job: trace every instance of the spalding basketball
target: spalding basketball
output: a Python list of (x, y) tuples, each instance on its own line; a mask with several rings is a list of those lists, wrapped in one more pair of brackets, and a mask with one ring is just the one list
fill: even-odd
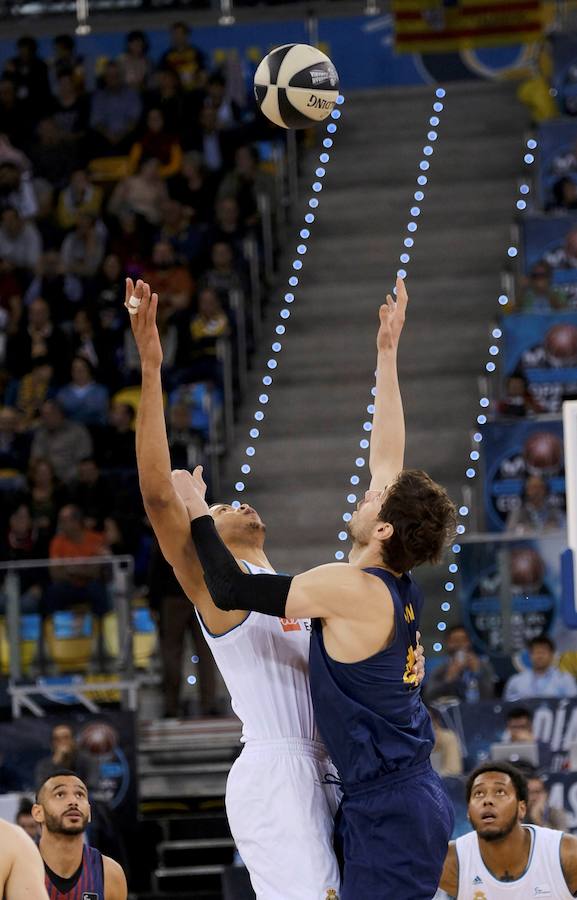
[(78, 741), (80, 746), (89, 753), (96, 756), (104, 756), (109, 754), (116, 748), (118, 741), (116, 732), (109, 724), (102, 722), (99, 722), (91, 724), (84, 728), (79, 737)]
[(332, 61), (317, 48), (304, 44), (288, 44), (277, 48), (269, 53), (258, 66), (254, 79), (255, 98), (263, 114), (275, 124), (288, 129), (309, 127), (320, 122), (329, 116), (335, 106), (339, 93), (339, 79)]
[(528, 437), (525, 443), (523, 453), (527, 472), (532, 475), (553, 475), (559, 473), (562, 467), (563, 459), (563, 445), (561, 439), (554, 433), (543, 431), (534, 433)]

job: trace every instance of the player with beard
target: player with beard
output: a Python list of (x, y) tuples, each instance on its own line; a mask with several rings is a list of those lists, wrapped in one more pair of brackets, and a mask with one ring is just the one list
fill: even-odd
[(44, 875), (42, 861), (36, 847), (30, 837), (19, 827), (0, 820), (0, 900), (47, 900), (47, 894), (44, 885)]
[[(226, 806), (230, 828), (259, 900), (338, 900), (340, 877), (333, 847), (333, 818), (338, 802), (337, 777), (316, 728), (308, 674), (311, 621), (304, 617), (269, 616), (240, 610), (222, 611), (214, 603), (208, 591), (191, 536), (186, 502), (205, 490), (198, 466), (193, 476), (185, 471), (171, 473), (163, 404), (161, 376), (162, 351), (155, 319), (158, 299), (146, 283), (127, 280), (125, 305), (131, 313), (131, 323), (142, 366), (142, 391), (136, 426), (136, 447), (140, 485), (146, 512), (165, 556), (185, 592), (195, 606), (202, 630), (231, 696), (232, 707), (241, 720), (243, 749), (227, 779)], [(229, 550), (237, 571), (278, 579), (264, 549), (265, 527), (257, 513), (246, 503), (236, 509), (225, 503), (210, 507), (211, 520)], [(416, 663), (411, 675), (418, 683), (422, 678), (422, 667)]]
[(377, 382), (369, 464), (372, 483), (349, 522), (353, 544), (348, 564), (327, 564), (296, 576), (244, 575), (219, 538), (200, 491), (187, 501), (193, 537), (210, 595), (222, 610), (250, 610), (274, 617), (314, 618), (309, 661), (311, 692), (318, 729), (342, 780), (343, 794), (336, 832), (345, 856), (341, 900), (431, 900), (437, 889), (453, 824), (453, 810), (442, 783), (429, 762), (435, 735), (412, 672), (423, 595), (409, 573), (419, 564), (439, 561), (455, 530), (456, 509), (444, 489), (421, 470), (403, 470), (405, 436), (402, 405), (397, 373), (397, 350), (408, 298), (403, 281), (397, 278), (397, 302), (389, 295), (380, 309), (380, 326), (377, 338)]
[(87, 788), (83, 781), (70, 769), (55, 770), (39, 787), (31, 815), (42, 826), (39, 847), (45, 870), (45, 882), (50, 900), (127, 900), (127, 884), (123, 870), (117, 862), (85, 844), (85, 834), (91, 814)]
[(469, 777), (466, 791), (469, 820), (474, 830), (450, 843), (440, 885), (443, 890), (458, 900), (527, 900), (531, 898), (548, 897), (552, 900), (570, 900), (577, 895), (577, 837), (551, 829), (523, 823), (527, 804), (527, 784), (523, 775), (512, 765), (488, 761), (475, 769)]

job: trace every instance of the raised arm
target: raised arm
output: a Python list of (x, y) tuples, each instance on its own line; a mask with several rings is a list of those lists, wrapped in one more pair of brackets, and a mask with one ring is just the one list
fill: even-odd
[(47, 900), (48, 896), (44, 882), (44, 867), (38, 849), (30, 838), (19, 827), (0, 821), (0, 891), (6, 900)]
[(377, 366), (375, 408), (371, 433), (369, 465), (371, 474), (370, 489), (382, 491), (393, 480), (403, 467), (405, 444), (405, 429), (403, 409), (397, 370), (397, 353), (400, 336), (404, 324), (408, 297), (403, 279), (397, 278), (396, 284), (397, 294), (396, 302), (390, 294), (379, 310), (380, 325), (377, 340)]
[[(139, 280), (135, 285), (127, 278), (125, 306), (136, 311), (130, 315), (132, 329), (142, 365), (142, 389), (136, 424), (136, 452), (140, 487), (146, 512), (160, 545), (162, 553), (172, 567), (183, 589), (199, 610), (208, 628), (215, 634), (223, 633), (238, 624), (246, 617), (244, 613), (222, 612), (214, 605), (208, 592), (190, 533), (190, 521), (186, 507), (177, 487), (180, 479), (192, 477), (187, 473), (171, 473), (170, 456), (165, 420), (161, 378), (162, 350), (156, 322), (157, 294), (151, 294), (149, 285)], [(200, 491), (204, 497), (204, 484), (199, 476)]]

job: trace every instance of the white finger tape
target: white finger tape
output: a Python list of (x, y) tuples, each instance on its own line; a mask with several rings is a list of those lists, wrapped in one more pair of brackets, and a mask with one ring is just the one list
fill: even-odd
[(129, 299), (128, 303), (130, 308), (131, 307), (132, 307), (136, 309), (140, 306), (141, 300), (135, 296), (133, 294)]
[(138, 309), (133, 307), (128, 307), (128, 311), (131, 316), (137, 315), (138, 311)]

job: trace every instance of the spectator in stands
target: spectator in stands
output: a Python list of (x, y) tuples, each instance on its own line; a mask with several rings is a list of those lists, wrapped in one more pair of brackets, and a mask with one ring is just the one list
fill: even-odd
[(169, 718), (177, 718), (182, 715), (181, 694), (183, 681), (182, 670), (184, 643), (187, 632), (192, 633), (198, 656), (199, 685), (201, 704), (201, 715), (209, 716), (217, 714), (215, 690), (215, 667), (213, 659), (204, 642), (193, 605), (187, 600), (170, 567), (166, 562), (155, 540), (152, 551), (148, 581), (150, 590), (150, 603), (159, 620), (160, 646), (163, 674), (164, 717)]
[[(48, 252), (55, 251), (59, 254), (64, 234), (63, 230), (58, 223), (56, 216), (55, 203), (56, 193), (52, 185), (43, 179), (35, 179), (35, 190), (38, 206), (38, 210), (34, 221), (41, 237), (44, 249)], [(67, 287), (67, 297), (69, 292)]]
[(75, 229), (68, 234), (63, 243), (61, 253), (65, 272), (76, 277), (81, 283), (85, 284), (90, 280), (95, 278), (104, 258), (106, 243), (106, 230), (102, 222), (92, 214), (87, 212), (78, 213), (78, 223)]
[(67, 723), (58, 723), (52, 729), (50, 754), (39, 761), (35, 767), (34, 776), (35, 785), (42, 785), (54, 770), (67, 769), (76, 773), (88, 787), (95, 787), (98, 781), (98, 767), (91, 756), (78, 748), (72, 727)]
[(552, 284), (552, 267), (547, 261), (542, 260), (532, 266), (528, 277), (520, 292), (519, 300), (516, 306), (516, 311), (523, 312), (547, 312), (551, 310), (558, 310), (565, 309), (568, 304), (566, 292)]
[(244, 260), (244, 242), (247, 236), (247, 232), (240, 220), (238, 205), (235, 197), (223, 197), (216, 203), (215, 216), (215, 224), (209, 232), (209, 238), (211, 245), (217, 242), (227, 242), (232, 246), (237, 261)]
[(118, 60), (122, 71), (124, 83), (141, 94), (147, 87), (152, 73), (152, 63), (149, 56), (149, 40), (142, 30), (133, 30), (126, 35), (125, 44), (125, 50)]
[(66, 33), (55, 36), (52, 42), (53, 50), (53, 56), (49, 63), (49, 71), (53, 89), (60, 78), (65, 74), (72, 78), (74, 84), (81, 92), (84, 88), (84, 81), (85, 77), (83, 57), (77, 53), (74, 37)]
[(192, 149), (198, 152), (203, 156), (205, 165), (208, 171), (218, 178), (222, 176), (225, 166), (230, 165), (233, 158), (235, 141), (233, 133), (219, 127), (217, 110), (210, 106), (204, 105), (201, 110), (199, 116), (199, 131), (194, 131), (189, 142)]
[(123, 83), (122, 71), (118, 62), (111, 60), (106, 65), (102, 81), (102, 86), (95, 91), (93, 96), (90, 123), (93, 133), (91, 140), (93, 144), (92, 149), (93, 156), (124, 155), (129, 151), (142, 110), (142, 103), (137, 91)]
[(170, 243), (175, 253), (178, 263), (189, 267), (192, 272), (199, 272), (205, 260), (206, 242), (206, 227), (200, 224), (191, 222), (183, 205), (176, 200), (168, 198), (164, 202), (161, 209), (161, 226), (156, 237), (157, 241)]
[[(121, 272), (130, 274), (135, 280), (142, 275), (151, 254), (152, 239), (151, 235), (152, 227), (146, 220), (127, 207), (118, 212), (109, 244), (110, 253), (119, 259), (121, 267)], [(121, 294), (124, 296), (124, 281)]]
[[(161, 293), (162, 300), (159, 304), (157, 311), (157, 325), (163, 353), (163, 373), (169, 373), (176, 363), (179, 350), (179, 331), (172, 320), (173, 310), (173, 302), (177, 304), (185, 301), (183, 295), (173, 294), (166, 290)], [(124, 335), (124, 368), (130, 381), (139, 371), (139, 357), (132, 331), (127, 329)], [(156, 284), (158, 287), (158, 278)]]
[(181, 168), (183, 156), (179, 138), (167, 131), (162, 111), (157, 108), (150, 108), (146, 115), (145, 128), (139, 140), (134, 143), (129, 154), (129, 170), (134, 173), (138, 168), (142, 160), (151, 159), (156, 159), (159, 164), (158, 173), (164, 179), (174, 176)]
[(508, 417), (524, 417), (527, 415), (537, 414), (542, 411), (538, 403), (529, 390), (527, 380), (523, 374), (516, 372), (506, 377), (504, 393), (497, 406), (497, 410), (500, 415)]
[(478, 656), (473, 649), (466, 629), (461, 625), (456, 625), (448, 629), (445, 645), (449, 661), (434, 669), (428, 681), (425, 691), (428, 703), (441, 697), (451, 697), (470, 703), (491, 699), (495, 696), (495, 674), (489, 661)]
[(564, 242), (562, 246), (547, 253), (544, 257), (545, 262), (554, 270), (559, 269), (572, 269), (577, 268), (577, 226), (571, 228), (565, 236)]
[(95, 304), (99, 310), (106, 309), (113, 307), (117, 309), (122, 297), (124, 299), (125, 285), (120, 258), (114, 254), (108, 254), (104, 260), (95, 285)]
[(238, 205), (240, 219), (245, 225), (255, 226), (259, 220), (258, 197), (262, 194), (268, 198), (273, 212), (274, 187), (270, 178), (259, 167), (260, 157), (257, 149), (251, 145), (242, 145), (236, 149), (235, 158), (235, 166), (233, 170), (225, 175), (219, 187), (218, 197), (234, 197)]
[(168, 195), (164, 179), (160, 176), (158, 160), (151, 158), (143, 160), (137, 173), (119, 182), (115, 188), (108, 206), (108, 213), (118, 219), (124, 212), (130, 212), (138, 215), (151, 225), (158, 225), (160, 221), (160, 210)]
[(92, 457), (83, 460), (78, 464), (76, 477), (70, 486), (70, 494), (71, 502), (81, 510), (86, 527), (101, 532), (103, 529), (105, 516), (114, 508), (114, 498), (110, 483), (106, 477), (102, 475), (96, 462)]
[(36, 844), (39, 840), (41, 831), (40, 826), (34, 819), (32, 815), (32, 801), (24, 797), (20, 801), (15, 820), (16, 824), (25, 831), (25, 832)]
[(5, 754), (0, 751), (0, 794), (10, 793), (22, 791), (23, 786), (22, 779), (17, 770), (6, 761)]
[(9, 59), (5, 66), (4, 73), (13, 79), (18, 97), (26, 101), (32, 113), (36, 115), (45, 109), (50, 100), (50, 90), (47, 66), (45, 62), (38, 57), (38, 48), (36, 40), (28, 35), (18, 39), (16, 56)]
[(31, 302), (22, 325), (17, 334), (9, 339), (7, 347), (7, 368), (18, 377), (27, 373), (36, 359), (41, 359), (49, 362), (58, 378), (63, 372), (69, 360), (68, 346), (64, 335), (52, 321), (48, 304), (43, 298), (38, 297)]
[(7, 162), (14, 164), (22, 172), (29, 172), (31, 168), (30, 161), (22, 151), (13, 145), (8, 135), (0, 132), (0, 165)]
[(528, 534), (559, 530), (565, 527), (565, 515), (556, 503), (549, 490), (548, 484), (542, 476), (536, 475), (530, 475), (525, 479), (522, 502), (509, 512), (506, 523), (506, 530), (511, 533)]
[(13, 208), (18, 212), (22, 219), (29, 220), (36, 216), (38, 209), (37, 201), (29, 174), (13, 161), (5, 161), (0, 164), (0, 209)]
[(214, 216), (214, 206), (216, 185), (214, 177), (210, 175), (204, 163), (202, 154), (190, 150), (184, 155), (180, 173), (170, 180), (168, 186), (171, 197), (182, 204), (193, 222), (210, 223)]
[(227, 303), (231, 292), (236, 291), (246, 295), (246, 286), (245, 281), (240, 271), (235, 264), (234, 252), (230, 244), (225, 241), (218, 241), (211, 247), (210, 260), (210, 266), (204, 273), (199, 282), (199, 291), (206, 287), (215, 291)]
[(30, 306), (37, 298), (41, 298), (47, 303), (52, 321), (59, 324), (71, 317), (71, 311), (74, 305), (80, 298), (80, 291), (75, 279), (65, 275), (62, 259), (58, 250), (48, 248), (40, 257), (35, 274), (26, 291), (24, 298), (25, 305)]
[(184, 88), (189, 91), (202, 89), (205, 85), (207, 76), (205, 59), (200, 49), (190, 43), (191, 30), (185, 22), (180, 21), (173, 24), (170, 30), (171, 45), (162, 58), (161, 65), (169, 67), (177, 73)]
[(59, 403), (55, 400), (48, 400), (43, 405), (41, 412), (41, 423), (34, 436), (31, 449), (31, 460), (45, 459), (51, 464), (55, 474), (64, 484), (70, 481), (74, 476), (78, 462), (82, 459), (92, 455), (92, 441), (89, 433), (85, 426), (79, 423), (67, 420)]
[(568, 814), (565, 809), (549, 806), (549, 792), (543, 779), (537, 775), (528, 775), (527, 780), (528, 797), (527, 804), (527, 811), (524, 819), (525, 823), (566, 832), (570, 831)]
[(82, 307), (75, 312), (71, 327), (70, 337), (73, 354), (82, 357), (87, 360), (98, 376), (98, 380), (103, 382), (110, 387), (114, 386), (118, 381), (117, 363), (116, 356), (119, 345), (120, 336), (113, 327), (104, 327), (96, 324), (86, 308)]
[(17, 95), (15, 82), (12, 77), (3, 74), (0, 80), (0, 119), (2, 130), (9, 138), (12, 143), (19, 146), (28, 140), (30, 129), (30, 119), (26, 101), (20, 100)]
[(65, 135), (61, 133), (53, 117), (46, 117), (39, 122), (36, 131), (36, 139), (30, 150), (30, 156), (36, 177), (46, 180), (57, 189), (63, 188), (68, 182), (78, 162), (76, 155), (76, 147)]
[(503, 743), (530, 743), (535, 741), (533, 730), (533, 716), (532, 711), (524, 707), (515, 707), (507, 711), (506, 720), (507, 729), (503, 737)]
[(84, 141), (88, 132), (90, 117), (90, 100), (88, 96), (82, 93), (74, 76), (69, 70), (64, 70), (58, 77), (55, 97), (53, 101), (53, 112), (52, 117), (63, 139), (72, 144), (77, 159), (84, 156)]
[(146, 95), (145, 100), (147, 108), (156, 108), (162, 111), (167, 131), (174, 134), (183, 135), (184, 131), (190, 127), (191, 112), (189, 98), (184, 92), (177, 72), (171, 68), (165, 67), (156, 72), (154, 78), (155, 88)]
[(91, 182), (85, 169), (77, 169), (71, 176), (69, 184), (61, 191), (58, 202), (57, 215), (59, 225), (66, 230), (76, 227), (79, 223), (79, 217), (83, 214), (89, 214), (95, 219), (99, 216), (102, 203), (102, 189)]
[(190, 326), (190, 331), (192, 343), (190, 356), (192, 363), (190, 381), (202, 381), (207, 380), (215, 383), (219, 382), (219, 366), (217, 358), (217, 339), (229, 336), (230, 332), (230, 323), (217, 293), (212, 289), (207, 287), (200, 291), (198, 299), (198, 311), (191, 321)]
[(35, 427), (39, 422), (41, 409), (44, 402), (53, 396), (55, 391), (53, 381), (54, 370), (49, 357), (37, 357), (32, 360), (30, 372), (23, 376), (18, 386), (15, 400), (15, 404), (22, 416), (22, 426), (27, 429)]
[(106, 469), (134, 469), (135, 463), (135, 434), (134, 430), (135, 412), (133, 407), (127, 403), (113, 402), (109, 412), (109, 425), (98, 438), (99, 445), (97, 455), (101, 466)]
[(49, 541), (54, 533), (59, 509), (68, 501), (68, 492), (57, 478), (50, 461), (39, 458), (32, 461), (29, 467), (27, 475), (27, 490), (23, 498), (31, 510), (33, 523), (39, 534), (39, 539), (46, 548), (46, 556)]
[(194, 282), (187, 267), (178, 262), (175, 252), (171, 244), (166, 241), (160, 241), (154, 245), (152, 255), (152, 266), (143, 276), (147, 282), (153, 284), (161, 299), (160, 310), (164, 306), (169, 307), (171, 311), (182, 311), (190, 307), (194, 290)]
[(575, 680), (570, 674), (560, 671), (554, 663), (555, 657), (555, 645), (549, 637), (544, 635), (532, 639), (527, 645), (531, 661), (531, 668), (514, 675), (507, 681), (503, 696), (506, 701), (514, 701), (533, 698), (568, 698), (577, 696), (577, 686)]
[(168, 436), (171, 460), (173, 468), (194, 470), (195, 466), (203, 463), (203, 453), (204, 441), (201, 433), (191, 428), (191, 412), (189, 406), (183, 402), (177, 402), (170, 405), (168, 421)]
[(10, 265), (27, 285), (31, 279), (34, 271), (39, 261), (42, 250), (42, 242), (37, 228), (32, 222), (26, 221), (14, 207), (7, 207), (2, 212), (0, 222), (0, 258)]
[(17, 410), (8, 406), (0, 408), (0, 487), (11, 485), (15, 477), (26, 471), (30, 449), (30, 441), (28, 435), (22, 431), (22, 419)]
[(438, 710), (433, 707), (429, 707), (435, 738), (433, 753), (433, 765), (436, 771), (441, 777), (452, 776), (460, 776), (463, 772), (463, 758), (458, 737), (453, 730), (444, 726), (441, 716)]
[[(24, 503), (18, 503), (9, 517), (6, 531), (0, 542), (0, 559), (5, 561), (22, 562), (45, 558), (47, 547), (33, 521), (30, 508)], [(34, 568), (26, 568), (19, 572), (19, 607), (21, 614), (38, 613), (43, 586), (45, 581), (45, 574), (42, 569)], [(0, 598), (0, 609), (5, 612), (5, 603)]]
[(546, 209), (571, 210), (577, 209), (577, 184), (571, 177), (562, 177), (555, 182), (552, 189), (553, 201)]
[(72, 361), (70, 373), (70, 382), (58, 391), (57, 400), (66, 417), (72, 421), (89, 426), (105, 425), (107, 421), (108, 409), (108, 391), (105, 386), (96, 382), (94, 378), (94, 370), (90, 362), (83, 356), (76, 356)]
[[(46, 590), (44, 598), (46, 613), (50, 614), (57, 610), (67, 609), (75, 605), (86, 604), (96, 616), (101, 617), (108, 611), (110, 605), (103, 573), (102, 566), (86, 563), (52, 567), (50, 571), (52, 582)], [(97, 559), (105, 554), (103, 535), (85, 527), (81, 510), (72, 504), (66, 504), (58, 514), (57, 532), (50, 542), (49, 555), (52, 560), (93, 557)]]

